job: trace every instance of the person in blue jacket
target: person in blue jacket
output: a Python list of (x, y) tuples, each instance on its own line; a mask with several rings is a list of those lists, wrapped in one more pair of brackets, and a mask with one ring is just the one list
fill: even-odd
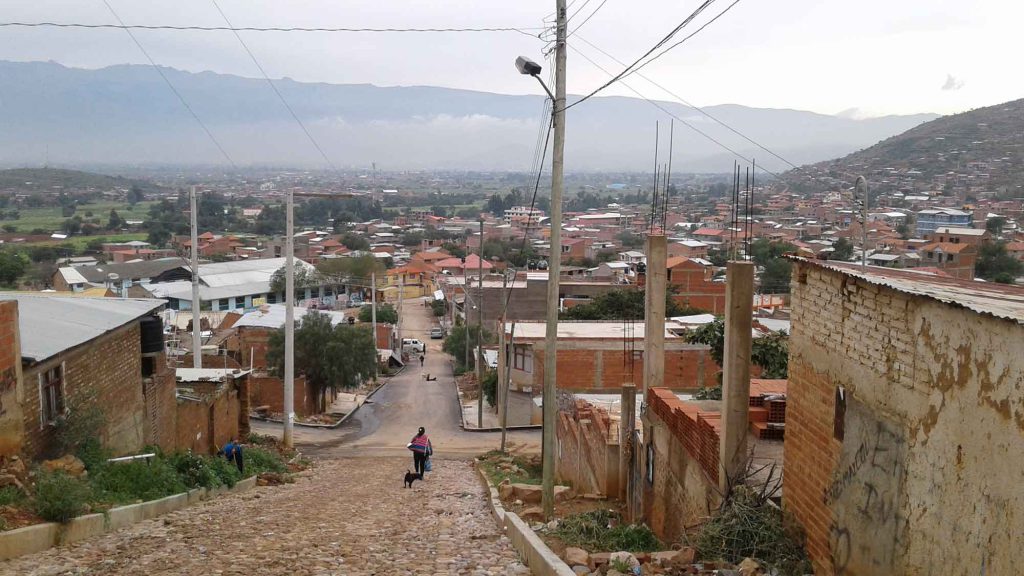
[(241, 444), (237, 442), (237, 438), (232, 437), (230, 441), (225, 445), (221, 452), (229, 462), (234, 462), (236, 465), (240, 473), (242, 473), (244, 468), (243, 461), (243, 452)]

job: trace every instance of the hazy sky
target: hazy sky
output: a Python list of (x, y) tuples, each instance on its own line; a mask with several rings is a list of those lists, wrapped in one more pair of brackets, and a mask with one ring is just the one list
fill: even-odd
[[(948, 0), (744, 0), (698, 35), (644, 70), (645, 74), (696, 105), (735, 103), (753, 106), (794, 108), (834, 114), (854, 107), (867, 114), (931, 112), (948, 113), (1024, 97), (1024, 77), (1016, 71), (1024, 3), (1005, 0), (952, 1)], [(392, 85), (432, 85), (507, 93), (540, 93), (539, 87), (514, 71), (513, 60), (520, 53), (541, 61), (543, 41), (516, 33), (437, 34), (242, 33), (270, 76), (306, 81)], [(553, 0), (486, 1), (450, 0), (219, 0), (234, 26), (457, 27), (541, 27), (554, 6)], [(144, 57), (122, 30), (0, 29), (0, 60), (53, 60), (69, 66), (98, 67), (119, 63), (145, 63)], [(693, 10), (698, 0), (609, 0), (577, 34), (623, 61), (637, 58)], [(137, 31), (140, 40), (159, 64), (194, 71), (208, 70), (256, 77), (259, 73), (230, 32)], [(128, 24), (224, 25), (211, 0), (108, 0)], [(0, 21), (116, 22), (101, 0), (4, 0)], [(609, 77), (570, 49), (568, 83), (570, 93), (586, 93)], [(569, 43), (610, 70), (622, 68), (576, 37)], [(572, 30), (603, 0), (574, 0), (569, 15), (584, 6), (570, 24)], [(630, 83), (647, 97), (673, 99), (635, 76)], [(729, 5), (732, 0), (718, 0), (686, 33)], [(615, 86), (604, 93), (633, 96), (628, 87)]]

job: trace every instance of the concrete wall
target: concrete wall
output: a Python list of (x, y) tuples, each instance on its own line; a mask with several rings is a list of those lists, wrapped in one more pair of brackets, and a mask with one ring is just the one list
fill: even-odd
[(803, 261), (794, 270), (789, 399), (785, 445), (785, 506), (807, 530), (808, 549), (818, 574), (1010, 574), (1019, 572), (1018, 543), (1024, 528), (1024, 493), (1019, 486), (1024, 470), (1024, 357), (1020, 353), (1024, 326), (917, 295), (909, 295)]
[(0, 456), (17, 455), (21, 450), (23, 438), (23, 416), (21, 404), (23, 400), (24, 392), (22, 385), (22, 370), (18, 323), (18, 302), (13, 300), (0, 302)]
[(65, 403), (70, 413), (87, 410), (94, 406), (102, 410), (108, 422), (101, 433), (103, 444), (117, 455), (138, 451), (145, 445), (146, 415), (141, 372), (141, 349), (139, 323), (133, 322), (76, 348), (57, 355), (40, 363), (23, 367), (24, 402), (22, 407), (25, 435), (24, 451), (30, 457), (39, 457), (52, 449), (53, 427), (41, 422), (39, 386), (39, 374), (64, 362), (64, 391)]

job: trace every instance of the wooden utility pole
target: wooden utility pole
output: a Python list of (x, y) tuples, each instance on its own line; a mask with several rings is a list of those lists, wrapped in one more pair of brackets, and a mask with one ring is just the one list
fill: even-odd
[(483, 429), (483, 424), (482, 420), (483, 414), (484, 397), (483, 388), (484, 363), (483, 352), (483, 308), (484, 304), (483, 287), (483, 255), (484, 219), (479, 220), (480, 230), (480, 236), (478, 250), (478, 288), (477, 303), (478, 315), (477, 338), (478, 342), (477, 347), (476, 370), (477, 380), (479, 389), (478, 406), (478, 414), (477, 425), (478, 429)]
[[(376, 288), (375, 269), (371, 269), (371, 321), (373, 333), (374, 351), (375, 358), (374, 361), (374, 373), (375, 381), (379, 375), (379, 359), (377, 356), (377, 340), (376, 299)], [(399, 357), (401, 357), (401, 352), (399, 352)], [(374, 267), (376, 266), (376, 262), (374, 262)]]
[(556, 445), (557, 388), (556, 384), (557, 338), (559, 310), (559, 289), (561, 248), (562, 206), (565, 136), (566, 76), (566, 31), (567, 25), (566, 0), (556, 0), (555, 91), (555, 96), (552, 106), (552, 119), (554, 135), (552, 165), (551, 222), (549, 273), (547, 289), (547, 318), (544, 363), (545, 362), (543, 400), (542, 504), (545, 519), (550, 521), (554, 514), (554, 489)]
[(198, 258), (198, 250), (197, 197), (196, 186), (192, 185), (190, 189), (190, 211), (191, 229), (190, 233), (191, 251), (192, 296), (192, 340), (193, 368), (202, 368), (201, 317), (200, 319), (201, 305), (199, 283)]

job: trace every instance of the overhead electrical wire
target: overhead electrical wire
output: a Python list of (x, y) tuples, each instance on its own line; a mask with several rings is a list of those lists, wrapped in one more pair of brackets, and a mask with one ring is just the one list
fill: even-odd
[[(637, 96), (712, 142), (732, 154), (736, 157), (743, 160), (749, 164), (753, 161), (742, 154), (709, 134), (683, 119), (656, 101), (649, 98), (629, 84), (623, 81), (622, 85), (631, 91)], [(607, 74), (612, 74), (607, 70), (573, 45), (569, 44), (569, 48), (596, 67)], [(759, 165), (759, 169), (773, 176), (778, 177), (779, 175)]]
[(566, 110), (584, 102), (620, 80), (628, 74), (631, 70), (637, 66), (652, 54), (670, 41), (674, 36), (695, 19), (706, 9), (713, 4), (716, 0), (705, 0), (679, 24), (665, 36), (636, 60), (606, 82), (580, 99), (565, 107)]
[[(750, 137), (698, 106), (690, 102), (644, 74), (637, 72), (637, 76), (645, 80), (688, 107), (691, 108), (715, 122), (769, 154), (793, 168), (799, 169), (799, 166)], [(581, 36), (577, 36), (578, 39), (610, 59), (621, 65), (625, 65), (620, 60)]]
[(286, 109), (301, 129), (314, 148), (317, 150), (326, 163), (333, 171), (337, 171), (337, 168), (314, 137), (283, 96), (241, 36), (237, 30), (232, 24), (225, 13), (218, 4), (216, 0), (210, 0), (261, 74)]
[[(608, 0), (602, 0), (602, 1), (593, 12), (592, 12), (579, 24), (571, 31), (567, 35), (567, 39), (572, 37), (577, 31), (590, 21), (592, 17), (598, 13)], [(567, 20), (567, 25), (569, 22)]]
[(404, 28), (344, 27), (245, 27), (182, 25), (127, 25), (122, 22), (115, 24), (104, 23), (98, 24), (52, 22), (0, 22), (0, 27), (49, 28), (106, 29), (193, 31), (226, 31), (304, 33), (476, 33), (513, 32), (535, 37), (546, 28), (538, 27), (482, 27), (450, 28), (428, 27), (421, 28), (413, 27)]
[[(209, 138), (232, 167), (237, 170), (237, 166), (231, 157), (206, 125), (196, 113), (178, 90), (174, 86), (161, 68), (156, 64), (154, 60), (129, 28), (124, 27), (125, 32), (130, 36), (132, 40), (152, 66), (158, 73), (170, 89), (177, 97), (182, 104), (200, 126)], [(102, 0), (115, 19), (123, 24), (123, 22), (108, 0)]]

